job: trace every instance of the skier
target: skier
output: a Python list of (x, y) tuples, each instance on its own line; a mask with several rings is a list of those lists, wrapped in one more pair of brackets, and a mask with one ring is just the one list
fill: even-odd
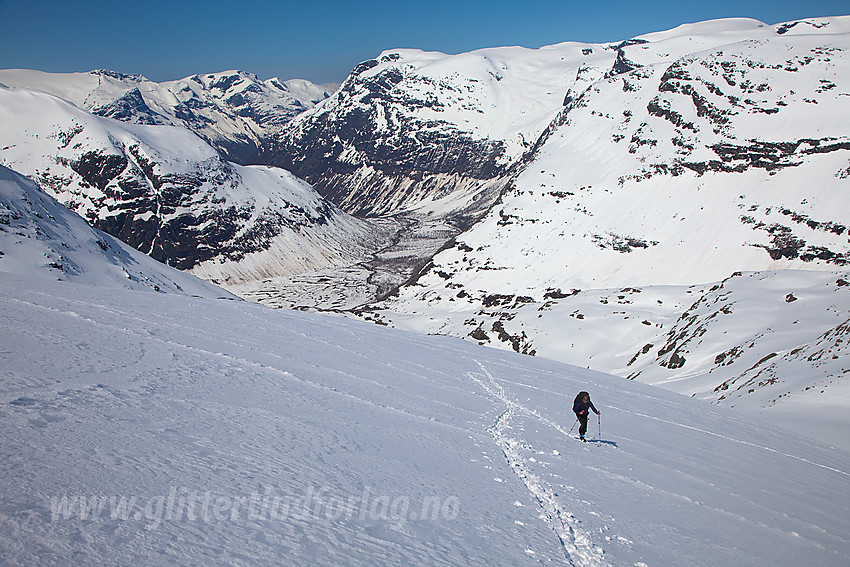
[(585, 436), (588, 426), (588, 418), (589, 414), (588, 409), (590, 409), (599, 416), (600, 412), (594, 406), (590, 400), (589, 393), (585, 391), (581, 391), (576, 397), (574, 401), (573, 411), (575, 413), (580, 424), (579, 431), (579, 436), (582, 441), (586, 442)]

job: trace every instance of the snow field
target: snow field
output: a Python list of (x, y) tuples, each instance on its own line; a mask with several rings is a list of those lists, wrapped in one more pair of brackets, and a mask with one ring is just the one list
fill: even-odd
[[(419, 335), (335, 317), (274, 310), (253, 304), (80, 285), (2, 274), (0, 278), (0, 325), (6, 338), (2, 350), (0, 554), (15, 564), (69, 563), (158, 564), (226, 563), (487, 565), (502, 564), (636, 565), (703, 564), (795, 565), (803, 561), (842, 566), (850, 549), (845, 483), (850, 475), (850, 456), (781, 431), (750, 423), (721, 408), (619, 378), (473, 345), (457, 339)], [(589, 389), (601, 415), (602, 440), (584, 445), (570, 436), (572, 398), (580, 389)]]

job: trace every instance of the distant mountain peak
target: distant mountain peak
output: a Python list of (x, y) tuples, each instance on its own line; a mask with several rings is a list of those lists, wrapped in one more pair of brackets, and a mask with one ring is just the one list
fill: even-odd
[(264, 162), (264, 157), (283, 126), (295, 116), (311, 108), (331, 94), (332, 90), (301, 79), (293, 82), (274, 80), (262, 81), (252, 73), (235, 70), (195, 75), (175, 81), (155, 83), (138, 74), (124, 74), (101, 69), (85, 73), (54, 74), (23, 70), (0, 70), (0, 81), (10, 86), (38, 89), (62, 98), (89, 112), (131, 123), (146, 124), (165, 124), (187, 128), (204, 139), (229, 159), (238, 163), (255, 164)]

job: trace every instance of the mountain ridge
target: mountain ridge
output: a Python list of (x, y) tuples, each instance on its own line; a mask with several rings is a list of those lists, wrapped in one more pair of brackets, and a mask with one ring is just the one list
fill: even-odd
[(218, 283), (252, 281), (368, 259), (370, 250), (389, 235), (385, 228), (348, 216), (315, 193), (310, 186), (281, 169), (258, 166), (242, 166), (224, 160), (219, 152), (188, 129), (165, 125), (134, 124), (94, 115), (50, 94), (27, 89), (0, 89), (0, 118), (11, 127), (0, 132), (0, 158), (6, 165), (32, 177), (50, 193), (95, 226), (118, 237), (156, 259), (185, 270), (193, 270)]
[(91, 286), (112, 287), (191, 295), (199, 297), (237, 299), (224, 290), (191, 275), (163, 265), (112, 236), (92, 228), (80, 217), (46, 194), (28, 178), (0, 165), (0, 272), (42, 280), (54, 280), (86, 284)]
[(138, 74), (124, 74), (102, 69), (83, 73), (47, 73), (30, 70), (0, 70), (0, 83), (10, 86), (40, 90), (64, 99), (94, 115), (115, 118), (128, 123), (170, 125), (189, 129), (220, 151), (225, 159), (244, 165), (263, 163), (269, 141), (294, 116), (314, 106), (327, 97), (336, 89), (336, 85), (318, 85), (302, 79), (283, 81), (277, 78), (261, 80), (254, 74), (237, 70), (193, 75), (179, 80), (156, 83)]

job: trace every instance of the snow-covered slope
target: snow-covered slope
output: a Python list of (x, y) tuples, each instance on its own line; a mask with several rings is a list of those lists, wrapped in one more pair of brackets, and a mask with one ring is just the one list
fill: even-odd
[[(849, 451), (850, 391), (846, 329), (850, 314), (850, 275), (845, 271), (783, 271), (737, 273), (722, 282), (689, 286), (654, 286), (558, 291), (553, 289), (540, 296), (474, 292), (460, 286), (406, 288), (398, 300), (384, 303), (381, 309), (361, 313), (368, 320), (424, 332), (461, 336), (485, 345), (572, 363), (612, 373), (727, 406), (780, 425), (794, 424), (795, 430), (842, 447)], [(416, 290), (420, 303), (407, 298)]]
[(473, 217), (489, 206), (501, 188), (513, 162), (527, 150), (556, 115), (580, 65), (589, 60), (599, 67), (611, 67), (616, 53), (600, 46), (569, 43), (533, 50), (516, 47), (495, 48), (454, 55), (407, 49), (387, 51), (355, 68), (336, 94), (319, 106), (295, 118), (286, 128), (275, 162), (312, 183), (321, 193), (351, 212), (364, 215), (408, 211)]
[(335, 85), (321, 86), (299, 79), (285, 81), (275, 78), (262, 81), (250, 73), (231, 71), (191, 76), (177, 81), (155, 83), (139, 75), (129, 75), (100, 70), (84, 73), (44, 73), (37, 70), (0, 70), (0, 82), (7, 86), (40, 90), (62, 98), (93, 114), (139, 124), (165, 124), (187, 128), (203, 138), (231, 161), (252, 164), (262, 163), (269, 142), (292, 117), (314, 106), (333, 92)]
[[(0, 276), (0, 332), (4, 337), (0, 369), (0, 559), (9, 564), (195, 565), (199, 564), (382, 565), (659, 565), (844, 566), (850, 551), (850, 503), (846, 489), (850, 471), (850, 454), (748, 422), (726, 410), (635, 382), (449, 338), (418, 335), (338, 318), (275, 310), (244, 302), (227, 302)], [(590, 425), (594, 443), (582, 444), (570, 436), (572, 398), (578, 390), (590, 390), (602, 420)]]
[(586, 90), (606, 78), (622, 86), (623, 79), (614, 79), (645, 65), (669, 64), (686, 55), (743, 40), (776, 36), (776, 30), (752, 19), (732, 19), (691, 25), (630, 40), (607, 44), (564, 43), (536, 49), (513, 47), (492, 48), (454, 55), (406, 49), (389, 50), (357, 67), (334, 95), (315, 108), (296, 117), (285, 129), (275, 162), (310, 182), (323, 194), (353, 213), (373, 214), (405, 210), (453, 216), (468, 220), (488, 207), (514, 171), (513, 167), (524, 154), (533, 150), (539, 138), (562, 109), (576, 103)]
[(94, 285), (187, 294), (215, 298), (236, 298), (223, 290), (199, 279), (164, 265), (135, 250), (113, 237), (90, 227), (83, 219), (47, 195), (30, 180), (0, 164), (0, 277), (4, 278), (11, 274), (33, 278), (74, 282)]
[(55, 96), (28, 89), (0, 88), (0, 162), (38, 181), (51, 194), (94, 225), (159, 260), (221, 284), (232, 285), (360, 261), (382, 244), (385, 232), (371, 223), (354, 219), (320, 197), (310, 186), (281, 169), (258, 166), (241, 166), (225, 161), (218, 152), (189, 130), (172, 126), (132, 124), (95, 116)]
[[(707, 282), (728, 277), (733, 271), (846, 265), (850, 203), (844, 197), (850, 153), (850, 75), (850, 33), (825, 33), (841, 23), (850, 28), (850, 17), (833, 19), (816, 34), (742, 39), (721, 47), (635, 68), (631, 72), (600, 80), (564, 109), (527, 167), (484, 222), (462, 237), (466, 245), (485, 251), (455, 251), (455, 257), (468, 257), (466, 263), (454, 269), (475, 272), (489, 262), (503, 269), (485, 274), (489, 282), (520, 292), (529, 287), (521, 274), (535, 270), (534, 287), (576, 288)], [(638, 47), (664, 52), (675, 38)]]
[[(850, 16), (767, 26), (746, 19), (703, 22), (619, 44), (614, 72), (598, 68), (581, 90), (576, 87), (499, 201), (482, 220), (434, 258), (421, 277), (369, 317), (387, 323), (470, 338), (479, 342), (555, 358), (740, 406), (727, 389), (738, 389), (754, 407), (786, 407), (818, 394), (832, 406), (847, 408), (846, 355), (836, 351), (834, 364), (816, 363), (809, 350), (837, 335), (850, 315), (847, 282), (850, 160)], [(850, 426), (845, 409), (840, 427)], [(749, 275), (723, 282), (739, 271)], [(729, 313), (717, 310), (727, 298)]]

